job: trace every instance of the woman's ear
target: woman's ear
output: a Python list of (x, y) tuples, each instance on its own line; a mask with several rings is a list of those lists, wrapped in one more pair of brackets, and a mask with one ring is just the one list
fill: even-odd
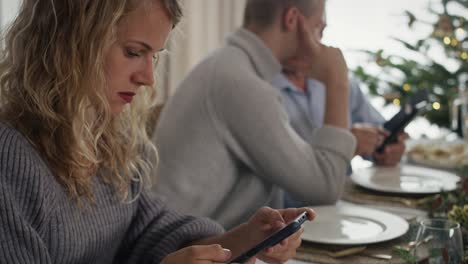
[(300, 14), (299, 10), (295, 7), (291, 7), (287, 9), (286, 9), (282, 17), (282, 26), (284, 31), (289, 31), (289, 32), (293, 31), (297, 31), (296, 30), (298, 26), (298, 17)]

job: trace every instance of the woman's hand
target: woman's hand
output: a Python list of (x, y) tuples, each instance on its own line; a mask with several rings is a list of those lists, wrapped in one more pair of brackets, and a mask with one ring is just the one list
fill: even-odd
[[(263, 240), (271, 234), (286, 225), (304, 211), (308, 211), (308, 220), (310, 221), (314, 219), (315, 215), (314, 211), (309, 208), (296, 208), (277, 210), (272, 209), (267, 207), (263, 207), (257, 211), (253, 217), (249, 220), (247, 224), (249, 232), (248, 233), (251, 241), (257, 243)], [(301, 242), (300, 237), (303, 231), (303, 227), (300, 230), (275, 246), (267, 249), (260, 253), (257, 257), (262, 260), (268, 263), (282, 263), (294, 257), (296, 253), (296, 249), (300, 246)]]
[[(265, 239), (270, 235), (293, 220), (303, 212), (307, 211), (308, 220), (312, 220), (315, 216), (314, 210), (306, 208), (276, 210), (266, 207), (262, 207), (252, 216), (249, 221), (234, 228), (219, 236), (206, 238), (192, 243), (198, 245), (210, 245), (211, 248), (190, 247), (185, 249), (180, 250), (168, 256), (163, 264), (188, 263), (220, 263), (227, 262), (231, 257), (223, 256), (222, 247), (212, 244), (221, 244), (224, 248), (228, 248), (233, 252), (228, 254), (236, 257)], [(251, 264), (255, 263), (255, 258), (257, 257), (269, 263), (282, 263), (293, 257), (301, 242), (300, 236), (303, 231), (303, 228), (274, 247), (268, 248), (251, 259), (247, 263)]]
[(161, 264), (178, 264), (182, 263), (187, 264), (203, 264), (222, 263), (226, 263), (231, 257), (231, 251), (224, 249), (219, 245), (214, 244), (216, 245), (199, 245), (186, 247), (179, 250), (170, 254), (164, 258)]

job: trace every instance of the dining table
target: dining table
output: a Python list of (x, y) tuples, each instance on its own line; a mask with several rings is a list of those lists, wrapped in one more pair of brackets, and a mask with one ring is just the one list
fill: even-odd
[[(406, 220), (409, 226), (408, 230), (404, 235), (385, 241), (360, 245), (333, 245), (310, 242), (304, 239), (300, 247), (295, 258), (288, 261), (287, 264), (308, 264), (312, 263), (321, 264), (350, 264), (357, 263), (361, 264), (406, 263), (405, 256), (397, 249), (406, 249), (408, 252), (415, 240), (420, 221), (428, 218), (427, 205), (435, 194), (425, 195), (404, 195), (392, 193), (386, 193), (378, 192), (364, 188), (356, 184), (349, 177), (346, 181), (343, 194), (337, 204), (344, 205), (358, 206), (368, 208), (376, 209), (396, 215)], [(256, 263), (263, 263), (260, 260)], [(332, 253), (338, 253), (338, 257), (337, 255)]]
[[(410, 227), (407, 233), (400, 237), (387, 241), (363, 245), (353, 245), (349, 246), (335, 245), (324, 245), (303, 240), (302, 244), (297, 253), (296, 258), (288, 261), (287, 264), (303, 264), (307, 263), (326, 264), (350, 264), (357, 263), (361, 264), (400, 263), (407, 263), (401, 257), (394, 252), (395, 248), (400, 247), (404, 248), (408, 246), (410, 242), (415, 240), (419, 221), (427, 217), (427, 213), (419, 209), (411, 209), (406, 206), (391, 206), (369, 205), (365, 207), (386, 211), (400, 216), (409, 222)], [(328, 255), (330, 253), (345, 252), (349, 250), (349, 255), (335, 257)], [(342, 204), (364, 206), (361, 204), (351, 203), (341, 199), (337, 204)]]

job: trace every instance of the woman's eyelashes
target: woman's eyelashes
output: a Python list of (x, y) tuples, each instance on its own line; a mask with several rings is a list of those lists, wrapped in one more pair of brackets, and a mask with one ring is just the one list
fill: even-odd
[[(130, 58), (136, 58), (141, 57), (145, 55), (145, 53), (144, 51), (140, 51), (130, 48), (125, 48), (125, 55)], [(159, 53), (154, 53), (156, 54), (152, 54), (151, 56), (154, 62), (157, 62), (159, 59)]]
[(125, 55), (130, 58), (135, 57), (139, 57), (141, 56), (141, 52), (135, 50), (130, 48), (125, 48)]

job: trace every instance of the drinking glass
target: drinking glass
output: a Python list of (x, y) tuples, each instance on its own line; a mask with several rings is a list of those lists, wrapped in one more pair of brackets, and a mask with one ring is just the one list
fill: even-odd
[(459, 264), (463, 263), (463, 245), (460, 224), (451, 220), (443, 219), (427, 219), (420, 222), (419, 228), (417, 233), (414, 253), (417, 258), (424, 260), (423, 263), (438, 264)]

